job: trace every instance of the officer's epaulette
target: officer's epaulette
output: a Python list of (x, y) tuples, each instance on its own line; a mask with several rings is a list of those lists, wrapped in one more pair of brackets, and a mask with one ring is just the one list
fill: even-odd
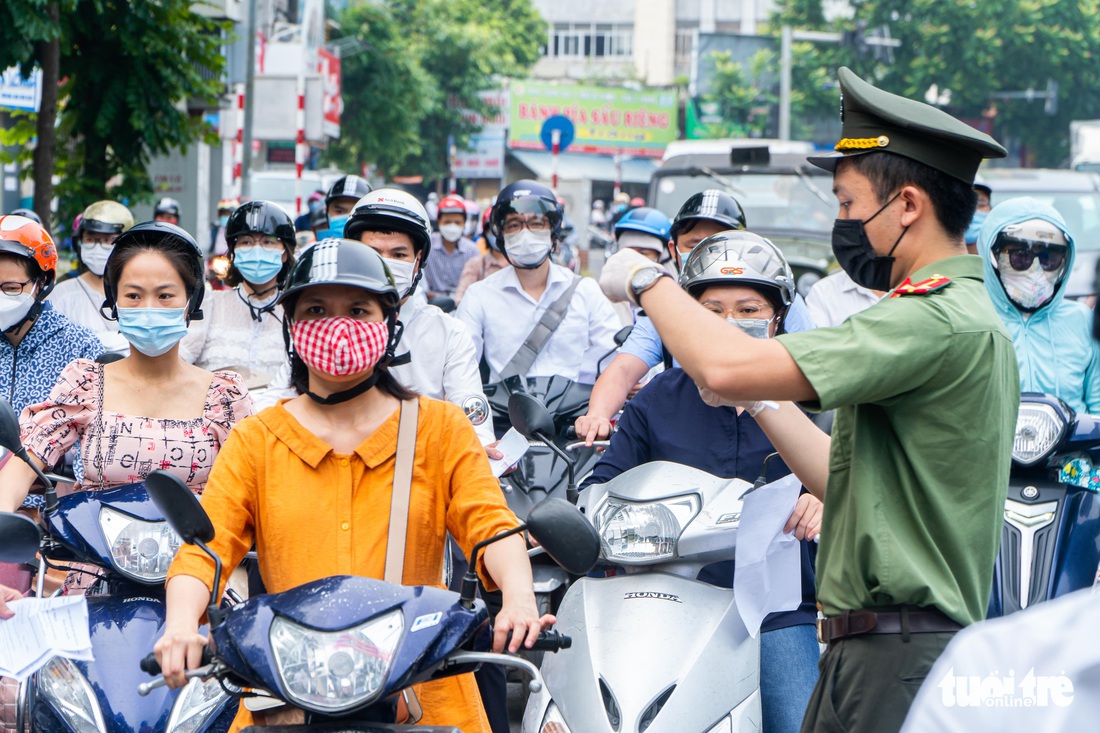
[(919, 295), (923, 295), (940, 290), (951, 284), (950, 278), (938, 275), (933, 275), (932, 277), (917, 283), (913, 283), (908, 277), (904, 282), (899, 285), (889, 297), (893, 298), (901, 296)]

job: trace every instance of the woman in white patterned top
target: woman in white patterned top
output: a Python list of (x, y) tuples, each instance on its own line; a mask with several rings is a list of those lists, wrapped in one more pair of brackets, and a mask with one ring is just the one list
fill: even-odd
[(276, 305), (282, 282), (292, 266), (295, 243), (295, 231), (290, 217), (275, 203), (254, 201), (239, 206), (230, 217), (226, 227), (230, 268), (227, 280), (233, 289), (208, 292), (205, 307), (205, 320), (193, 323), (181, 345), (181, 357), (203, 369), (245, 368), (255, 374), (272, 376), (286, 361), (282, 331), (282, 309)]

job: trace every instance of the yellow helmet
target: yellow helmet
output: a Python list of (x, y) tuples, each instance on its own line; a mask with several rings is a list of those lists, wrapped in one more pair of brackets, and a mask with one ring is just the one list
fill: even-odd
[(134, 218), (130, 210), (118, 202), (107, 200), (102, 200), (89, 205), (84, 211), (81, 218), (80, 229), (81, 234), (86, 231), (109, 234), (120, 234), (131, 228), (134, 224)]

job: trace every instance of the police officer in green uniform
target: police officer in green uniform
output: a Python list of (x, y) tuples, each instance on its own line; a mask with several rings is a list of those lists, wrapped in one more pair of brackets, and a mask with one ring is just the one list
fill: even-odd
[(736, 405), (769, 400), (793, 400), (812, 410), (838, 410), (828, 450), (816, 450), (823, 440), (789, 403), (757, 418), (792, 469), (812, 492), (824, 494), (825, 507), (817, 570), (818, 596), (824, 617), (818, 633), (828, 647), (820, 662), (820, 675), (802, 731), (898, 731), (919, 685), (956, 630), (983, 618), (987, 609), (1007, 487), (1020, 386), (1014, 349), (984, 289), (982, 262), (967, 253), (962, 238), (975, 210), (974, 176), (982, 158), (1005, 156), (1005, 150), (990, 137), (931, 107), (881, 91), (841, 68), (843, 138), (834, 153), (810, 161), (833, 172), (839, 215), (832, 234), (836, 259), (855, 282), (867, 288), (894, 291), (887, 298), (836, 327), (755, 340), (706, 312), (658, 269), (622, 251), (605, 264), (600, 284), (611, 298), (639, 301), (655, 324), (667, 348), (703, 390)]

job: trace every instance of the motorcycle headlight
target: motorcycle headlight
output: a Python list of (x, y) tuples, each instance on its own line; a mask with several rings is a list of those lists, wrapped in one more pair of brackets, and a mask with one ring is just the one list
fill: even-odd
[(228, 694), (224, 691), (216, 678), (204, 680), (193, 678), (177, 697), (168, 722), (167, 733), (196, 733), (213, 717), (219, 713), (224, 702), (230, 699)]
[(572, 733), (555, 703), (550, 702), (539, 729), (539, 733)]
[(110, 556), (115, 569), (127, 576), (140, 581), (162, 581), (166, 579), (168, 568), (181, 544), (179, 536), (171, 529), (166, 521), (147, 521), (138, 519), (105, 505), (100, 508), (99, 522), (110, 549)]
[(692, 494), (651, 502), (637, 503), (609, 497), (597, 512), (594, 523), (600, 536), (605, 560), (627, 564), (636, 563), (647, 563), (675, 557), (677, 541), (683, 530), (699, 511), (699, 497)]
[(1065, 419), (1049, 404), (1024, 402), (1020, 406), (1016, 426), (1012, 454), (1015, 461), (1026, 466), (1033, 465), (1047, 456), (1059, 442), (1066, 426)]
[(305, 708), (324, 713), (344, 712), (362, 705), (381, 693), (403, 630), (403, 614), (399, 609), (359, 625), (335, 632), (325, 632), (301, 626), (278, 615), (272, 623), (269, 635), (279, 677), (290, 702)]
[(77, 733), (97, 733), (107, 730), (99, 705), (91, 686), (72, 661), (61, 657), (55, 657), (40, 670), (37, 675), (38, 690), (52, 706), (60, 717)]

